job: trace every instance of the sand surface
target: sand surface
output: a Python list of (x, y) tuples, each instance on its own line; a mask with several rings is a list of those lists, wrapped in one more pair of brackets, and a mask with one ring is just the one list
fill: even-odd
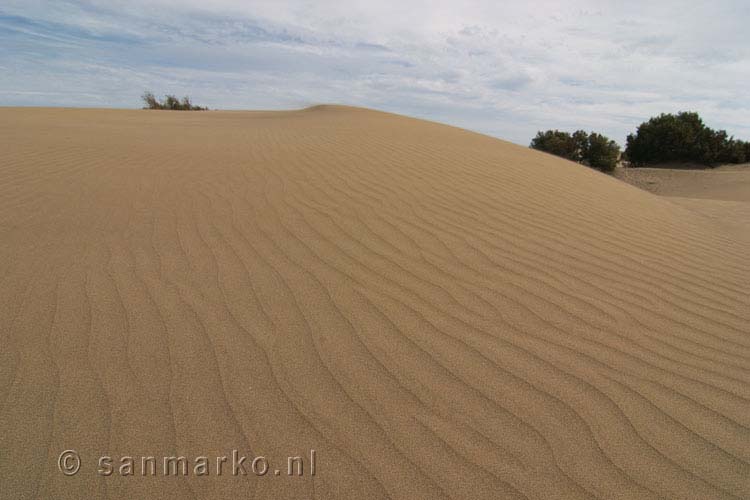
[[(171, 112), (0, 108), (0, 499), (120, 498), (397, 499), (607, 498), (750, 498), (750, 246), (735, 227), (721, 226), (686, 207), (578, 165), (499, 140), (442, 125), (362, 109), (326, 106), (291, 112)], [(317, 458), (315, 476), (101, 477), (95, 473), (98, 456), (222, 456), (234, 449), (267, 457), (273, 468), (314, 448)], [(83, 459), (79, 474), (67, 478), (57, 468), (58, 455), (74, 448)]]
[(750, 241), (750, 164), (721, 166), (713, 169), (699, 168), (617, 168), (615, 176), (624, 181), (648, 191), (669, 198), (672, 202), (688, 208), (697, 215), (704, 217), (720, 228), (731, 232), (736, 236)]

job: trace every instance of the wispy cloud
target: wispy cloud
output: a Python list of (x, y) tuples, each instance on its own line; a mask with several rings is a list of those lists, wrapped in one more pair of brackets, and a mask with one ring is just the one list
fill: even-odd
[(217, 108), (291, 108), (322, 102), (338, 102), (372, 107), (444, 121), (526, 144), (538, 128), (597, 129), (622, 142), (629, 131), (652, 114), (688, 109), (699, 111), (711, 125), (749, 139), (747, 82), (750, 75), (750, 49), (745, 32), (750, 20), (750, 8), (743, 2), (628, 2), (627, 6), (590, 1), (514, 3), (486, 1), (450, 2), (446, 0), (382, 1), (305, 1), (175, 0), (89, 1), (6, 0), (0, 9), (0, 105), (138, 106), (143, 89), (191, 95), (195, 101)]

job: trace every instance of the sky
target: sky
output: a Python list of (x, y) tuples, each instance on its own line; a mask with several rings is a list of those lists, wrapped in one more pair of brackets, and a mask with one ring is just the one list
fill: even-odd
[(321, 103), (335, 103), (369, 107), (444, 122), (526, 145), (539, 129), (595, 130), (621, 143), (640, 123), (662, 112), (699, 111), (707, 125), (750, 140), (750, 1), (612, 1), (384, 0), (106, 0), (1, 0), (0, 5), (0, 106), (68, 106), (138, 108), (142, 93), (189, 95), (195, 103), (215, 109), (294, 109)]

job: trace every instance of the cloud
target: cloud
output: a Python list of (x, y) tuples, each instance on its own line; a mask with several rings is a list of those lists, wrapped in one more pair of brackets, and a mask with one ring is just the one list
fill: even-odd
[(593, 1), (514, 3), (483, 1), (411, 0), (294, 1), (186, 0), (90, 0), (86, 1), (6, 0), (0, 9), (0, 105), (66, 105), (135, 107), (142, 90), (192, 95), (194, 101), (218, 108), (291, 108), (322, 102), (336, 102), (366, 106), (443, 121), (526, 144), (539, 128), (596, 129), (621, 142), (636, 125), (656, 113), (691, 109), (699, 111), (710, 125), (750, 139), (746, 118), (750, 100), (744, 88), (750, 74), (750, 51), (745, 34), (750, 8), (742, 2), (632, 2), (607, 5)]

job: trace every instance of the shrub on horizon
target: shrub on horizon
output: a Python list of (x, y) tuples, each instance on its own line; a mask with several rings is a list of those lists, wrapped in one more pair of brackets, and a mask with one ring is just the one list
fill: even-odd
[(163, 101), (159, 101), (152, 92), (146, 91), (141, 97), (145, 105), (144, 109), (170, 110), (191, 111), (200, 111), (207, 110), (209, 108), (193, 105), (189, 97), (185, 96), (182, 100), (173, 95), (166, 95)]
[(591, 132), (587, 139), (583, 157), (584, 163), (591, 167), (604, 172), (609, 172), (613, 171), (617, 164), (620, 153), (620, 147), (616, 142), (598, 133)]
[(611, 172), (616, 166), (620, 153), (620, 148), (616, 142), (600, 134), (593, 132), (588, 134), (582, 130), (571, 133), (556, 130), (538, 131), (538, 134), (531, 140), (530, 147), (542, 151), (571, 160), (604, 172)]
[(629, 134), (626, 143), (626, 155), (633, 166), (642, 166), (650, 164), (673, 162), (694, 162), (710, 166), (723, 163), (743, 163), (749, 159), (750, 143), (733, 139), (723, 130), (717, 131), (707, 127), (696, 112), (680, 112), (676, 114), (663, 114), (652, 118), (638, 126), (635, 134)]

